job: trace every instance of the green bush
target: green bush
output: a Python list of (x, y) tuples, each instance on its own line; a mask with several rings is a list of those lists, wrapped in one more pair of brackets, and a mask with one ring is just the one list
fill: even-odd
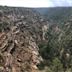
[(52, 62), (51, 69), (53, 72), (63, 72), (63, 65), (59, 59), (58, 58), (54, 58)]

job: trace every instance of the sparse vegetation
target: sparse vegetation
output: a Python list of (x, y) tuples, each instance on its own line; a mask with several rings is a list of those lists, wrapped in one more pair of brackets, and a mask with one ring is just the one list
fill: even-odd
[[(2, 68), (3, 72), (6, 72), (6, 69), (11, 70), (7, 72), (11, 72), (12, 69), (12, 68), (16, 68), (12, 72), (26, 72), (24, 71), (31, 72), (65, 72), (71, 72), (72, 70), (72, 13), (71, 15), (72, 11), (70, 6), (70, 8), (53, 8), (49, 9), (48, 19), (47, 20), (47, 16), (45, 20), (45, 16), (40, 15), (40, 13), (37, 13), (36, 9), (22, 8), (10, 7), (12, 8), (5, 6), (7, 7), (4, 7), (0, 6), (0, 51), (1, 55), (0, 56), (0, 68)], [(55, 9), (57, 10), (54, 10)], [(47, 29), (44, 29), (45, 28)]]

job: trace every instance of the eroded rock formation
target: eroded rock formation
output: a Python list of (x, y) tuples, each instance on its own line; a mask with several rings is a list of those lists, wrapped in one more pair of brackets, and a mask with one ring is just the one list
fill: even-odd
[[(5, 7), (5, 9), (0, 8), (0, 72), (38, 72), (38, 70), (37, 66), (40, 62), (41, 60), (42, 62), (42, 58), (39, 54), (39, 52), (38, 43), (42, 40), (41, 36), (42, 38), (42, 32), (43, 34), (42, 30), (43, 24), (42, 25), (43, 18), (41, 22), (41, 18), (38, 17), (40, 16), (35, 14), (37, 13), (34, 13), (29, 9), (20, 10), (20, 8), (11, 8)], [(45, 24), (47, 23), (45, 22), (44, 22)]]

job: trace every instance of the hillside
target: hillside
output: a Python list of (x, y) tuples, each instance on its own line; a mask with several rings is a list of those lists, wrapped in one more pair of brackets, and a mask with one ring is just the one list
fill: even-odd
[[(46, 15), (40, 13), (39, 14), (37, 10), (33, 8), (29, 8), (15, 7), (0, 6), (0, 72), (71, 72), (72, 70), (72, 18), (71, 14), (72, 8), (49, 8), (48, 10), (49, 14), (45, 13)], [(56, 16), (57, 18), (57, 19), (55, 18)], [(38, 10), (40, 10), (39, 8)]]
[(72, 16), (72, 7), (56, 7), (52, 8), (44, 8), (34, 9), (36, 10), (41, 14), (46, 16), (47, 18), (48, 16), (48, 19), (54, 22), (58, 23), (59, 22), (60, 23), (65, 21), (69, 19), (68, 18)]
[(0, 10), (0, 72), (37, 72), (38, 69), (37, 66), (40, 62), (41, 60), (42, 62), (42, 58), (39, 53), (39, 49), (38, 45), (40, 41), (41, 42), (43, 39), (42, 35), (43, 33), (42, 29), (44, 25), (47, 25), (47, 21), (44, 21), (43, 17), (42, 19), (41, 16), (40, 17), (39, 13), (34, 13), (36, 12), (31, 9), (27, 8), (23, 8), (3, 7), (1, 5)]
[(39, 47), (40, 51), (39, 49), (40, 54), (44, 60), (45, 61), (41, 63), (39, 67), (43, 72), (44, 69), (44, 72), (71, 72), (72, 68), (72, 30), (71, 32), (72, 28), (72, 8), (70, 7), (59, 7), (55, 8), (48, 8), (47, 14), (45, 11), (46, 17), (48, 17), (49, 22), (50, 21), (48, 30), (45, 35), (47, 42), (48, 43), (42, 42), (40, 45), (39, 43)]

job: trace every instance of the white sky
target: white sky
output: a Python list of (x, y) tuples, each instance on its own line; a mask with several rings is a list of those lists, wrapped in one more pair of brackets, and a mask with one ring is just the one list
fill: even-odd
[(52, 2), (50, 2), (47, 0), (0, 0), (0, 5), (15, 6), (26, 7), (48, 7), (53, 4), (50, 3)]
[(21, 7), (49, 7), (62, 6), (72, 6), (72, 0), (0, 0), (0, 5), (4, 5), (5, 7), (5, 5), (10, 6), (15, 6), (18, 7), (16, 6)]

